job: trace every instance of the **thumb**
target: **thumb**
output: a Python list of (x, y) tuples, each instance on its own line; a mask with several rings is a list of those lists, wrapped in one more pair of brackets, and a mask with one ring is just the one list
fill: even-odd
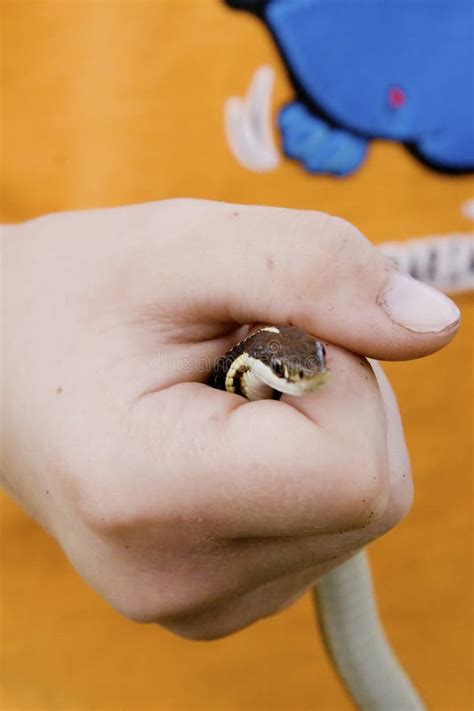
[(198, 304), (201, 317), (240, 323), (258, 322), (294, 325), (342, 347), (377, 359), (394, 360), (420, 357), (440, 349), (452, 339), (458, 329), (460, 315), (457, 306), (444, 294), (398, 271), (393, 263), (381, 253), (351, 225), (343, 220), (317, 212), (192, 201), (194, 239), (188, 239), (181, 255), (181, 262), (186, 273), (186, 262), (192, 276), (192, 284), (186, 287), (192, 294), (193, 309)]

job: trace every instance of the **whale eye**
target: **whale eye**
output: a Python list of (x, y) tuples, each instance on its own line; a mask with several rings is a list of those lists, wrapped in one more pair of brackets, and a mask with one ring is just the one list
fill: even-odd
[(389, 107), (393, 110), (397, 110), (404, 106), (406, 102), (406, 96), (405, 92), (401, 87), (397, 86), (391, 86), (388, 90), (387, 99)]

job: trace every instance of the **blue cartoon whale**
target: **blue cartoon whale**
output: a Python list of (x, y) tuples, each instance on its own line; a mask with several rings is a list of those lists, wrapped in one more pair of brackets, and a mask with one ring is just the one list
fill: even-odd
[(357, 169), (365, 157), (370, 140), (376, 138), (401, 142), (420, 160), (432, 168), (448, 172), (468, 172), (474, 170), (474, 1), (468, 0), (225, 0), (229, 6), (254, 12), (268, 27), (279, 49), (296, 92), (296, 98), (281, 109), (278, 119), (284, 153), (297, 160), (311, 173), (346, 175)]

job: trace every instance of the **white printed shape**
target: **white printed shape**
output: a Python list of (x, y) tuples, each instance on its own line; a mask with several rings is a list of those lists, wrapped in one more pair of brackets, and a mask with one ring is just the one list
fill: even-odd
[(244, 167), (255, 172), (269, 172), (277, 168), (280, 162), (280, 156), (275, 146), (272, 130), (271, 109), (271, 100), (275, 76), (274, 71), (271, 67), (263, 65), (255, 71), (246, 95), (243, 99), (239, 97), (231, 97), (226, 100), (224, 107), (224, 122), (225, 132), (228, 144), (236, 160)]
[[(442, 291), (453, 294), (463, 292), (469, 292), (474, 290), (474, 236), (472, 232), (464, 233), (450, 233), (439, 235), (434, 235), (397, 242), (386, 242), (379, 245), (380, 250), (395, 262), (399, 269)], [(474, 220), (474, 198), (466, 200), (461, 206), (461, 214), (468, 219)]]
[(469, 219), (474, 221), (474, 198), (471, 198), (464, 202), (461, 208), (461, 212), (463, 216)]
[(379, 245), (379, 249), (396, 263), (399, 269), (440, 290), (449, 293), (468, 292), (474, 290), (474, 238), (472, 234), (466, 233), (448, 233), (443, 235), (435, 235), (398, 242), (386, 242)]

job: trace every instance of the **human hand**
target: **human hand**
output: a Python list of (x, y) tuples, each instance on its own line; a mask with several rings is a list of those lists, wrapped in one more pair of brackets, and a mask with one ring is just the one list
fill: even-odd
[[(325, 572), (397, 523), (407, 513), (412, 495), (409, 463), (394, 398), (380, 368), (362, 358), (401, 359), (424, 356), (448, 344), (458, 328), (458, 311), (449, 299), (402, 275), (347, 222), (319, 213), (232, 205), (192, 200), (176, 200), (137, 206), (52, 215), (4, 229), (3, 477), (7, 488), (30, 513), (55, 536), (80, 574), (119, 611), (135, 620), (156, 621), (191, 639), (225, 635), (287, 605)], [(329, 343), (326, 355), (332, 378), (326, 388), (305, 397), (251, 403), (203, 384), (215, 358), (227, 351), (255, 323), (292, 324)]]

